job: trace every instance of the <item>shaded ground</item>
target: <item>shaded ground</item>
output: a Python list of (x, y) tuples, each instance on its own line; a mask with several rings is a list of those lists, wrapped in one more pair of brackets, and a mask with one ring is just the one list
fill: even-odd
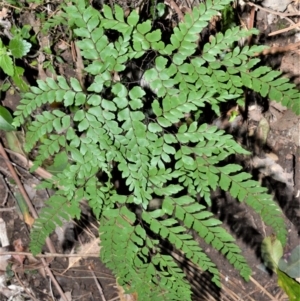
[[(214, 204), (212, 210), (224, 223), (226, 228), (237, 237), (237, 242), (253, 270), (252, 278), (249, 283), (244, 282), (230, 264), (225, 260), (212, 248), (199, 242), (206, 252), (217, 265), (222, 277), (223, 287), (221, 291), (214, 287), (209, 280), (209, 276), (201, 273), (188, 265), (185, 268), (188, 274), (191, 273), (195, 290), (195, 300), (257, 300), (264, 301), (275, 300), (284, 301), (288, 299), (278, 286), (276, 274), (271, 275), (264, 267), (260, 259), (260, 245), (264, 237), (271, 235), (271, 230), (263, 225), (259, 217), (247, 207), (242, 204), (238, 204), (226, 194), (216, 192), (214, 196)], [(120, 300), (114, 277), (96, 257), (86, 257), (86, 252), (96, 254), (99, 250), (97, 246), (97, 225), (91, 214), (87, 211), (84, 219), (62, 230), (67, 231), (64, 237), (58, 229), (51, 237), (57, 253), (66, 255), (52, 261), (50, 265), (52, 271), (64, 292), (72, 296), (71, 300), (105, 300), (101, 295), (101, 289), (107, 301)], [(278, 107), (270, 105), (262, 115), (269, 120), (270, 127), (265, 154), (275, 156), (272, 159), (277, 169), (280, 165), (285, 173), (283, 180), (281, 170), (276, 169), (275, 174), (268, 170), (255, 168), (255, 162), (245, 166), (248, 171), (252, 171), (262, 183), (268, 187), (282, 208), (285, 213), (289, 235), (285, 253), (287, 254), (299, 244), (300, 222), (299, 200), (300, 184), (300, 156), (299, 133), (299, 118), (290, 112)], [(20, 238), (25, 247), (29, 242), (29, 230), (15, 206), (15, 196), (17, 192), (10, 173), (7, 169), (4, 159), (0, 157), (0, 216), (6, 224), (9, 239), (11, 243)], [(60, 295), (43, 270), (27, 259), (23, 267), (12, 274), (11, 283), (25, 288), (34, 293), (36, 300), (62, 300)], [(261, 11), (256, 15), (256, 25), (264, 33), (256, 40), (278, 47), (294, 44), (298, 42), (296, 33), (277, 35), (272, 38), (266, 38), (267, 33), (278, 30), (280, 19), (276, 18), (269, 25), (267, 20), (270, 13)], [(300, 55), (299, 50), (277, 52), (265, 57), (266, 62), (286, 72), (298, 84), (300, 77), (299, 63)], [(27, 190), (35, 207), (39, 209), (48, 196), (46, 192), (35, 192), (34, 185), (38, 185), (39, 179), (27, 173), (25, 164), (19, 162), (15, 157), (11, 155), (11, 161), (16, 163), (18, 172), (23, 184), (27, 186)], [(72, 67), (73, 61), (70, 49), (66, 48), (61, 54), (65, 64), (53, 63), (60, 73), (67, 76), (72, 76), (76, 73)], [(19, 94), (12, 89), (1, 96), (2, 105), (14, 110), (19, 100)], [(83, 255), (69, 269), (70, 258), (68, 254), (75, 253)], [(248, 122), (252, 122), (256, 126), (261, 117), (249, 116)], [(22, 22), (37, 22), (30, 14)], [(58, 50), (62, 42), (54, 42), (54, 49)], [(8, 299), (0, 294), (0, 301)], [(1, 139), (5, 143), (5, 137), (1, 132)]]

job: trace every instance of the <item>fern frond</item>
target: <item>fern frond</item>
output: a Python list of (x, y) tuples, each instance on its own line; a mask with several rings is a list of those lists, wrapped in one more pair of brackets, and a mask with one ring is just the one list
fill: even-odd
[(165, 213), (165, 210), (156, 210), (152, 212), (143, 211), (142, 216), (143, 220), (148, 224), (150, 228), (154, 233), (159, 234), (162, 238), (166, 239), (173, 245), (178, 249), (183, 251), (186, 257), (198, 266), (204, 271), (208, 270), (213, 276), (212, 281), (216, 283), (219, 287), (220, 283), (220, 280), (217, 269), (215, 265), (199, 246), (197, 242), (193, 238), (190, 234), (186, 234), (187, 230), (185, 227), (178, 225), (178, 221), (172, 218), (161, 220), (156, 219), (161, 216), (162, 218)]
[[(25, 137), (26, 141), (24, 148), (26, 152), (30, 152), (35, 145), (35, 143), (48, 134), (54, 131), (60, 134), (64, 131), (68, 129), (70, 125), (70, 117), (64, 113), (58, 110), (55, 110), (51, 112), (45, 111), (40, 115), (36, 116), (36, 120), (31, 123), (29, 127)], [(61, 146), (65, 146), (65, 136), (60, 136), (63, 137), (59, 139), (59, 143)], [(57, 138), (56, 136), (55, 139), (50, 140), (56, 140)]]
[[(263, 66), (253, 69), (253, 67), (261, 60), (257, 59), (250, 59), (247, 64), (241, 64), (241, 62), (245, 60), (245, 56), (250, 57), (262, 51), (262, 47), (255, 46), (249, 47), (247, 46), (241, 49), (238, 47), (224, 57), (221, 62), (216, 65), (213, 65), (213, 69), (217, 69), (222, 65), (227, 66), (227, 70), (228, 76), (224, 78), (224, 72), (219, 73), (223, 76), (220, 81), (222, 82), (227, 81), (227, 77), (229, 76), (230, 80), (236, 88), (234, 92), (239, 92), (238, 88), (244, 86), (259, 93), (264, 97), (268, 96), (272, 100), (279, 102), (293, 110), (296, 114), (300, 114), (298, 102), (300, 95), (299, 91), (294, 84), (289, 83), (289, 79), (282, 77), (282, 72), (273, 70), (269, 67)], [(249, 72), (249, 68), (254, 70)]]
[(286, 83), (289, 81), (285, 78), (281, 78), (282, 74), (281, 72), (272, 70), (270, 67), (261, 67), (243, 76), (245, 81), (246, 76), (247, 76), (247, 87), (259, 93), (264, 97), (268, 95), (269, 99), (279, 102), (293, 110), (296, 114), (300, 114), (300, 109), (299, 104), (300, 94), (299, 90), (297, 90), (295, 85), (291, 83)]
[[(113, 185), (111, 184), (104, 185), (100, 183), (99, 182), (96, 176), (92, 176), (86, 183), (85, 188), (84, 198), (88, 201), (89, 206), (92, 208), (94, 214), (97, 218), (101, 218), (100, 217), (104, 208), (109, 208), (114, 207), (114, 203), (112, 200), (111, 194), (112, 188)], [(120, 201), (120, 197), (119, 195), (118, 201)]]
[(181, 144), (195, 143), (198, 142), (194, 148), (188, 145), (184, 145), (176, 152), (175, 157), (176, 161), (175, 168), (181, 171), (181, 175), (179, 178), (180, 183), (187, 188), (190, 194), (194, 195), (198, 193), (204, 198), (209, 206), (211, 205), (210, 194), (211, 189), (215, 190), (217, 188), (219, 180), (218, 171), (214, 166), (221, 162), (231, 154), (249, 154), (239, 144), (234, 141), (232, 135), (224, 135), (224, 131), (220, 131), (214, 126), (208, 126), (206, 123), (198, 127), (197, 123), (192, 123), (189, 127), (186, 125), (182, 125), (179, 129), (176, 137)]
[(199, 34), (207, 25), (210, 19), (217, 13), (216, 9), (223, 9), (230, 2), (226, 0), (221, 1), (214, 1), (214, 3), (209, 2), (205, 3), (200, 3), (199, 7), (194, 7), (191, 14), (186, 14), (183, 22), (179, 23), (178, 27), (174, 28), (174, 33), (170, 36), (171, 43), (164, 48), (160, 50), (160, 53), (164, 55), (171, 55), (174, 50), (176, 50), (173, 56), (173, 60), (174, 64), (178, 65), (182, 65), (186, 58), (191, 56), (195, 51), (197, 46), (196, 42), (199, 38)]
[[(215, 190), (219, 185), (225, 191), (229, 191), (233, 197), (238, 198), (241, 202), (244, 201), (256, 211), (260, 214), (265, 223), (273, 227), (274, 230), (284, 245), (287, 232), (282, 217), (282, 213), (277, 204), (273, 201), (272, 197), (266, 194), (267, 189), (262, 187), (255, 181), (251, 179), (251, 175), (246, 173), (236, 173), (242, 169), (239, 165), (229, 165), (222, 167), (215, 166), (222, 161), (232, 153), (242, 153), (247, 154), (229, 135), (223, 135), (222, 131), (218, 131), (219, 135), (215, 135), (213, 139), (209, 134), (203, 135), (201, 140), (196, 134), (195, 129), (198, 134), (207, 126), (202, 126), (197, 130), (196, 125), (190, 125), (190, 127), (184, 126), (176, 136), (181, 143), (184, 143), (202, 140), (204, 135), (208, 142), (203, 141), (198, 143), (195, 147), (183, 147), (176, 153), (175, 157), (178, 161), (175, 166), (182, 172), (179, 181), (188, 188), (189, 192), (193, 194), (197, 192), (204, 198), (210, 206), (210, 193), (211, 189)], [(216, 127), (210, 127), (208, 133), (212, 133), (216, 131)], [(191, 155), (196, 154), (197, 156), (194, 160)], [(229, 144), (228, 138), (233, 142)], [(229, 173), (235, 173), (230, 177)]]
[[(139, 225), (135, 227), (132, 225), (135, 219), (134, 215), (125, 207), (120, 208), (122, 209), (108, 210), (104, 211), (102, 221), (99, 229), (102, 247), (101, 252), (101, 257), (108, 267), (114, 271), (118, 278), (120, 285), (131, 288), (129, 291), (135, 291), (141, 300), (157, 300), (157, 298), (164, 300), (178, 300), (190, 300), (189, 285), (184, 279), (184, 275), (172, 261), (170, 257), (166, 256), (156, 255), (148, 263), (148, 257), (151, 249), (156, 248), (152, 241), (146, 237), (146, 231)], [(161, 271), (157, 270), (156, 265)]]
[(68, 106), (73, 104), (74, 99), (78, 85), (79, 83), (77, 79), (73, 79), (73, 83), (72, 88), (74, 87), (76, 91), (72, 91), (66, 80), (63, 76), (58, 76), (56, 81), (51, 78), (47, 78), (46, 81), (38, 80), (37, 79), (38, 87), (30, 86), (31, 92), (25, 93), (20, 102), (22, 104), (17, 107), (17, 111), (15, 113), (14, 125), (17, 127), (24, 123), (25, 119), (29, 116), (39, 107), (46, 103), (61, 102), (64, 100), (64, 105)]
[(278, 238), (284, 246), (286, 242), (286, 237), (287, 233), (284, 221), (282, 218), (282, 212), (269, 194), (267, 194), (267, 188), (261, 187), (257, 181), (251, 180), (251, 175), (245, 172), (239, 173), (236, 172), (242, 170), (241, 166), (234, 164), (230, 164), (223, 167), (219, 167), (218, 169), (221, 173), (219, 184), (221, 188), (225, 191), (229, 191), (232, 196), (237, 199), (241, 202), (245, 202), (257, 212), (261, 217), (265, 223), (273, 228)]
[[(62, 149), (62, 148), (66, 147), (66, 141), (64, 136), (62, 135), (56, 135), (52, 134), (48, 136), (50, 137), (48, 138), (43, 138), (43, 143), (39, 148), (40, 152), (37, 157), (36, 157), (33, 165), (30, 170), (34, 172), (37, 167), (42, 166), (42, 165), (45, 160), (52, 156), (54, 156), (59, 153)], [(32, 141), (34, 141), (34, 133), (28, 134), (28, 138), (29, 140), (32, 136)]]
[[(268, 67), (257, 67), (260, 60), (254, 57), (264, 46), (240, 47), (233, 46), (240, 39), (256, 33), (254, 29), (247, 32), (236, 27), (211, 37), (199, 56), (191, 57), (197, 49), (199, 34), (217, 12), (232, 1), (226, 0), (206, 1), (193, 9), (174, 30), (169, 43), (162, 42), (162, 30), (152, 28), (151, 20), (141, 21), (137, 12), (132, 10), (127, 17), (119, 6), (115, 6), (113, 11), (107, 4), (100, 13), (83, 0), (73, 0), (71, 5), (65, 5), (62, 17), (71, 16), (67, 21), (75, 36), (85, 64), (85, 72), (91, 75), (88, 87), (82, 87), (77, 79), (71, 77), (68, 81), (62, 76), (37, 82), (37, 87), (31, 87), (31, 92), (25, 93), (15, 113), (14, 125), (19, 126), (32, 118), (26, 136), (26, 150), (30, 151), (37, 144), (38, 152), (34, 167), (41, 165), (44, 160), (63, 150), (69, 157), (65, 169), (54, 176), (51, 182), (43, 185), (59, 187), (59, 191), (49, 199), (33, 227), (31, 249), (36, 255), (41, 249), (45, 239), (61, 222), (80, 215), (79, 201), (86, 199), (100, 222), (101, 258), (117, 277), (119, 283), (126, 289), (137, 293), (140, 300), (191, 300), (191, 291), (184, 274), (170, 255), (165, 255), (160, 248), (159, 239), (165, 239), (188, 259), (201, 268), (211, 273), (216, 284), (220, 286), (220, 280), (216, 266), (200, 247), (198, 243), (187, 231), (191, 230), (223, 255), (240, 273), (245, 279), (249, 279), (251, 271), (232, 236), (224, 230), (220, 221), (208, 211), (211, 201), (211, 191), (219, 187), (255, 210), (267, 225), (271, 225), (283, 244), (286, 238), (286, 232), (280, 209), (264, 189), (237, 165), (224, 163), (228, 157), (235, 154), (249, 155), (232, 137), (214, 126), (199, 123), (203, 107), (208, 104), (218, 115), (220, 103), (230, 101), (241, 102), (245, 87), (283, 103), (296, 112), (300, 112), (298, 104), (299, 92), (277, 71), (273, 71)], [(156, 54), (154, 64), (143, 74), (141, 82), (129, 83), (126, 73), (130, 60), (146, 59), (148, 50)], [(54, 101), (62, 103), (68, 113), (57, 110), (36, 115), (35, 110), (43, 105)], [(152, 212), (151, 201), (158, 197), (163, 202)], [(207, 203), (201, 206), (196, 200), (200, 198)]]
[(219, 185), (225, 191), (229, 191), (232, 196), (237, 199), (241, 202), (245, 202), (255, 210), (261, 217), (265, 223), (273, 228), (278, 238), (284, 246), (285, 245), (287, 232), (285, 224), (282, 218), (282, 212), (269, 194), (267, 194), (267, 188), (261, 187), (257, 181), (251, 180), (252, 176), (246, 172), (236, 173), (241, 170), (241, 166), (234, 164), (230, 164), (223, 167), (216, 168), (221, 172)]
[(240, 248), (234, 243), (235, 239), (220, 226), (222, 222), (214, 218), (212, 213), (205, 210), (205, 206), (198, 204), (195, 200), (188, 196), (177, 198), (166, 197), (161, 208), (168, 214), (174, 214), (175, 217), (183, 222), (186, 227), (190, 229), (194, 229), (206, 242), (222, 253), (237, 270), (239, 270), (241, 275), (248, 281), (251, 274), (251, 270), (242, 254)]
[(47, 237), (54, 231), (57, 226), (62, 226), (62, 222), (68, 221), (76, 217), (79, 218), (80, 216), (80, 210), (78, 204), (78, 199), (74, 200), (71, 202), (65, 197), (62, 195), (58, 195), (56, 194), (48, 199), (45, 203), (46, 207), (43, 207), (39, 215), (39, 218), (35, 222), (31, 234), (31, 238), (30, 249), (34, 255), (38, 254), (44, 244)]
[(179, 300), (177, 301), (186, 300), (191, 300), (191, 294), (189, 282), (185, 279), (185, 275), (182, 270), (174, 261), (174, 258), (168, 255), (164, 255), (157, 253), (151, 259), (152, 263), (157, 267), (159, 267), (159, 271), (158, 274), (159, 278), (153, 279), (157, 281), (156, 285), (158, 285), (168, 291), (164, 294), (165, 300)]

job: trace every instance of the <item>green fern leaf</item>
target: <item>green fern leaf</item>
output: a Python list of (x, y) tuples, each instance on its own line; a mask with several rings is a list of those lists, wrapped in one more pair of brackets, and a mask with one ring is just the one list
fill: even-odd
[(227, 165), (218, 169), (221, 171), (221, 177), (222, 181), (220, 182), (221, 186), (225, 191), (229, 191), (231, 195), (237, 199), (242, 202), (244, 201), (250, 206), (258, 213), (259, 213), (263, 220), (266, 224), (272, 226), (278, 238), (284, 246), (286, 241), (286, 237), (287, 233), (284, 221), (281, 217), (282, 213), (278, 206), (274, 202), (271, 196), (267, 194), (267, 189), (260, 186), (257, 181), (251, 180), (251, 175), (246, 173), (239, 173), (235, 175), (231, 175), (231, 173), (234, 173), (241, 168), (235, 165), (229, 165), (229, 169), (227, 171)]
[[(251, 272), (233, 237), (225, 231), (220, 220), (214, 217), (208, 209), (211, 204), (211, 191), (220, 188), (254, 209), (266, 224), (270, 225), (283, 244), (286, 239), (286, 231), (280, 209), (264, 189), (236, 164), (225, 164), (228, 157), (235, 154), (250, 155), (232, 137), (216, 127), (201, 122), (204, 107), (208, 105), (220, 115), (220, 104), (228, 101), (242, 104), (245, 87), (280, 102), (299, 113), (299, 90), (279, 73), (268, 67), (257, 67), (260, 60), (254, 57), (264, 46), (240, 47), (232, 46), (240, 39), (258, 33), (254, 30), (246, 31), (236, 27), (210, 37), (210, 42), (205, 44), (200, 56), (192, 57), (198, 47), (199, 35), (214, 15), (229, 4), (229, 0), (207, 1), (194, 8), (174, 29), (168, 45), (161, 41), (162, 31), (152, 28), (151, 20), (140, 21), (140, 17), (136, 11), (131, 11), (126, 18), (120, 6), (110, 7), (105, 5), (100, 13), (83, 0), (75, 0), (69, 5), (63, 5), (62, 17), (73, 32), (85, 63), (85, 70), (89, 75), (89, 85), (83, 88), (76, 78), (66, 79), (62, 76), (37, 81), (37, 87), (31, 87), (31, 92), (25, 93), (15, 113), (14, 127), (28, 122), (25, 147), (28, 152), (37, 146), (38, 152), (33, 169), (39, 166), (50, 157), (55, 158), (63, 150), (68, 159), (66, 167), (49, 182), (42, 184), (46, 187), (58, 187), (59, 191), (49, 199), (33, 227), (31, 249), (35, 254), (41, 251), (44, 239), (63, 221), (80, 216), (79, 201), (86, 199), (100, 222), (101, 257), (127, 291), (136, 292), (141, 300), (191, 300), (191, 290), (182, 270), (171, 255), (162, 252), (159, 239), (167, 240), (180, 254), (203, 270), (211, 273), (216, 284), (221, 285), (217, 267), (188, 232), (191, 231), (217, 250), (248, 280)], [(156, 54), (153, 63), (143, 75), (141, 82), (128, 83), (127, 72), (131, 61), (146, 59), (150, 50)], [(36, 115), (37, 108), (59, 101), (65, 109), (48, 111)], [(158, 205), (153, 209), (153, 202), (159, 196)], [(205, 201), (201, 205), (195, 200)]]
[(54, 230), (57, 226), (61, 226), (63, 221), (68, 221), (76, 217), (79, 218), (80, 212), (78, 204), (78, 200), (71, 203), (62, 195), (56, 195), (49, 198), (46, 202), (46, 207), (43, 207), (39, 215), (39, 219), (35, 221), (31, 234), (31, 242), (30, 247), (33, 254), (35, 255), (39, 253), (46, 239)]

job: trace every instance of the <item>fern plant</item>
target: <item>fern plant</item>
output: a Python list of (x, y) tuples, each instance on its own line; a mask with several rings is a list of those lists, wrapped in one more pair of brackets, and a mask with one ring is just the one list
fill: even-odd
[[(214, 218), (208, 208), (211, 204), (210, 193), (218, 187), (228, 192), (235, 198), (253, 208), (267, 225), (271, 226), (281, 242), (285, 243), (287, 233), (281, 211), (266, 190), (238, 165), (224, 163), (226, 158), (233, 154), (249, 154), (232, 137), (216, 127), (191, 120), (195, 114), (201, 115), (201, 110), (207, 102), (218, 113), (220, 103), (234, 100), (241, 102), (245, 87), (284, 104), (299, 113), (297, 102), (300, 93), (278, 72), (266, 67), (256, 67), (260, 60), (253, 55), (265, 48), (259, 46), (230, 48), (240, 39), (255, 34), (256, 30), (245, 31), (237, 27), (215, 35), (204, 46), (201, 55), (195, 55), (198, 43), (199, 34), (208, 24), (209, 20), (228, 4), (229, 0), (207, 1), (194, 8), (174, 30), (169, 42), (162, 42), (162, 33), (159, 29), (153, 30), (150, 19), (140, 23), (138, 12), (132, 11), (126, 18), (120, 6), (114, 6), (114, 12), (106, 5), (101, 13), (87, 5), (84, 0), (74, 0), (72, 5), (66, 6), (64, 13), (77, 39), (77, 44), (86, 63), (85, 70), (94, 80), (86, 87), (82, 87), (76, 78), (66, 79), (62, 76), (37, 81), (37, 87), (31, 87), (31, 92), (25, 93), (15, 113), (14, 125), (19, 126), (29, 121), (26, 137), (26, 152), (32, 150), (39, 141), (35, 167), (39, 166), (49, 157), (65, 152), (70, 159), (67, 167), (44, 186), (59, 187), (58, 191), (48, 200), (31, 232), (31, 250), (35, 254), (40, 252), (47, 236), (65, 220), (80, 217), (80, 200), (86, 199), (100, 222), (101, 252), (102, 261), (115, 273), (119, 283), (129, 290), (137, 292), (139, 300), (191, 300), (191, 290), (183, 272), (177, 265), (172, 257), (161, 252), (161, 240), (168, 241), (188, 259), (202, 269), (210, 272), (214, 283), (220, 286), (220, 280), (216, 266), (194, 239), (189, 230), (193, 230), (207, 243), (224, 255), (245, 280), (249, 279), (251, 270), (232, 236), (225, 231), (220, 220)], [(143, 88), (139, 83), (129, 86), (121, 77), (129, 61), (143, 57), (150, 50), (156, 54), (154, 66), (145, 72), (144, 76), (155, 96), (149, 101)], [(54, 102), (62, 102), (63, 108), (32, 115), (40, 106)], [(162, 204), (157, 210), (149, 210), (149, 204), (154, 198), (162, 199)], [(122, 190), (116, 185), (114, 175), (116, 169), (121, 174)], [(191, 118), (186, 118), (186, 113), (191, 114)], [(204, 202), (198, 202), (199, 195)]]

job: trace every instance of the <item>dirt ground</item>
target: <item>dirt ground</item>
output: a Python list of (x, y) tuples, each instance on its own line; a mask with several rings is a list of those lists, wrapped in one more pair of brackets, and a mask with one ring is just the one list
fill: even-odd
[[(253, 271), (250, 281), (246, 283), (226, 260), (213, 249), (199, 241), (200, 244), (217, 265), (222, 277), (222, 290), (217, 289), (209, 280), (209, 275), (194, 271), (192, 279), (195, 292), (194, 300), (263, 301), (275, 300), (284, 301), (289, 300), (277, 283), (277, 276), (266, 270), (260, 256), (260, 246), (263, 238), (272, 234), (271, 229), (263, 225), (259, 217), (247, 207), (238, 203), (226, 194), (215, 192), (212, 211), (223, 221), (227, 230), (235, 235), (237, 242)], [(56, 250), (62, 257), (50, 258), (50, 270), (69, 300), (96, 301), (107, 301), (120, 300), (125, 297), (117, 291), (116, 280), (108, 269), (101, 263), (97, 254), (99, 250), (98, 243), (97, 222), (87, 209), (82, 219), (69, 224), (63, 229), (58, 229), (50, 238)], [(300, 119), (289, 111), (270, 102), (266, 111), (261, 114), (269, 121), (270, 129), (267, 140), (265, 153), (273, 159), (276, 176), (268, 170), (255, 169), (255, 161), (250, 167), (245, 164), (246, 171), (257, 171), (256, 176), (269, 190), (284, 211), (289, 235), (287, 244), (284, 251), (286, 256), (300, 243), (300, 140), (299, 142)], [(262, 33), (253, 42), (266, 44), (278, 50), (262, 58), (266, 63), (280, 69), (288, 75), (295, 83), (300, 85), (300, 51), (291, 47), (300, 41), (299, 33), (288, 31), (268, 38), (267, 34), (278, 30), (280, 22), (280, 28), (286, 28), (290, 25), (275, 14), (270, 25), (270, 11), (258, 10), (255, 15), (255, 25)], [(27, 257), (23, 265), (18, 264), (18, 258), (13, 258), (7, 272), (10, 273), (9, 284), (17, 286), (23, 290), (19, 298), (10, 300), (63, 300), (52, 281), (47, 275), (40, 261)], [(29, 240), (29, 229), (17, 208), (16, 201), (18, 189), (6, 164), (6, 159), (0, 156), (0, 216), (6, 226), (8, 238), (11, 246), (21, 241), (21, 251), (27, 251)], [(40, 208), (52, 192), (37, 191), (33, 188), (40, 182), (40, 177), (30, 174), (27, 170), (26, 165), (7, 152), (36, 210)], [(62, 43), (59, 39), (54, 44), (53, 49), (59, 51), (65, 63), (59, 64), (54, 62), (58, 72), (66, 76), (74, 76), (72, 56), (69, 47), (62, 51)], [(16, 90), (10, 90), (0, 96), (1, 104), (13, 111), (18, 104), (20, 96)], [(22, 22), (27, 23), (36, 21), (29, 13), (24, 13)], [(4, 132), (0, 131), (0, 140), (7, 146)], [(244, 122), (257, 121), (255, 114)], [(0, 301), (9, 300), (0, 293)], [(134, 301), (129, 295), (127, 301)], [(36, 70), (37, 74), (42, 75)]]

